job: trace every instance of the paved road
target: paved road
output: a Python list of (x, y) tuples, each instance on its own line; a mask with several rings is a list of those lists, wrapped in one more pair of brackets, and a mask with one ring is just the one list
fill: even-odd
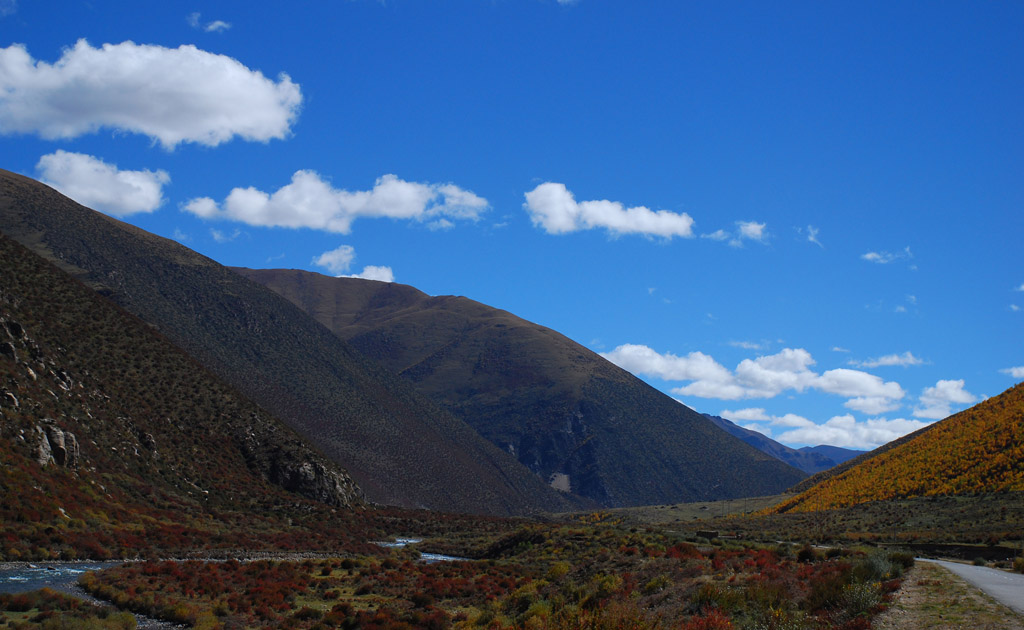
[(927, 560), (919, 559), (919, 561), (932, 562), (938, 564), (960, 576), (973, 585), (1020, 614), (1024, 614), (1024, 574), (1017, 574), (990, 568), (938, 560)]

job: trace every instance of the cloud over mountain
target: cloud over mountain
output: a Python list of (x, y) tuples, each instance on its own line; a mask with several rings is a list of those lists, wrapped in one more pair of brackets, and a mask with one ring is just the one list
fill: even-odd
[(935, 386), (926, 388), (920, 397), (920, 404), (914, 410), (913, 415), (916, 417), (934, 419), (942, 419), (952, 414), (952, 404), (968, 404), (976, 402), (980, 399), (964, 389), (965, 383), (963, 379), (957, 380), (939, 380)]
[(82, 204), (117, 216), (154, 211), (164, 203), (162, 187), (171, 181), (168, 172), (161, 170), (119, 170), (116, 165), (109, 164), (93, 156), (59, 150), (54, 153), (42, 156), (36, 166), (42, 181)]
[(253, 187), (233, 189), (221, 205), (208, 197), (193, 199), (184, 204), (183, 209), (202, 218), (240, 221), (248, 225), (313, 229), (345, 234), (350, 233), (352, 222), (358, 217), (403, 219), (437, 223), (457, 219), (476, 220), (489, 206), (485, 199), (450, 183), (440, 184), (408, 182), (390, 173), (378, 178), (373, 188), (366, 191), (351, 191), (334, 188), (315, 171), (301, 170), (293, 174), (291, 183), (272, 193), (267, 193)]
[(733, 400), (748, 398), (772, 398), (786, 391), (803, 392), (809, 388), (847, 398), (846, 407), (867, 413), (880, 413), (900, 407), (898, 401), (906, 395), (902, 387), (894, 381), (887, 382), (876, 376), (862, 371), (839, 368), (818, 374), (809, 368), (816, 363), (809, 352), (803, 349), (786, 348), (775, 354), (742, 360), (734, 371), (730, 371), (709, 356), (696, 351), (683, 358), (670, 353), (662, 354), (644, 345), (625, 344), (601, 355), (628, 371), (671, 381), (694, 381), (671, 391), (676, 395)]
[(95, 48), (82, 38), (53, 64), (34, 59), (23, 45), (15, 44), (0, 50), (0, 134), (33, 133), (47, 139), (67, 139), (107, 129), (147, 135), (169, 150), (186, 141), (214, 147), (237, 136), (246, 140), (265, 141), (287, 137), (303, 100), (298, 86), (284, 73), (275, 81), (227, 56), (207, 52), (188, 44), (173, 48), (124, 42)]

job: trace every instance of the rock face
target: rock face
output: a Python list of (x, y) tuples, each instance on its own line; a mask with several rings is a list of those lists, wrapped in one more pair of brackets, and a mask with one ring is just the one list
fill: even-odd
[(52, 419), (43, 419), (44, 426), (40, 425), (35, 425), (35, 437), (37, 445), (35, 450), (37, 462), (41, 465), (55, 465), (74, 470), (78, 468), (80, 452), (78, 442), (74, 434), (69, 431), (65, 431), (54, 425)]
[(344, 504), (342, 500), (358, 495), (358, 489), (350, 479), (330, 470), (320, 463), (307, 461), (300, 464), (293, 462), (283, 461), (277, 463), (270, 473), (270, 481), (288, 490), (320, 501), (326, 504), (340, 506)]

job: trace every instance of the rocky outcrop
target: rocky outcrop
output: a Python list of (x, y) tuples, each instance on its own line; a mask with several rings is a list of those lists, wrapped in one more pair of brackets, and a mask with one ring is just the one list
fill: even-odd
[(72, 432), (63, 430), (52, 424), (53, 420), (45, 419), (43, 425), (35, 425), (35, 434), (37, 446), (35, 450), (36, 460), (39, 464), (44, 466), (53, 464), (65, 468), (74, 470), (78, 468), (80, 452), (77, 439)]
[(351, 479), (327, 468), (319, 462), (300, 462), (283, 460), (276, 462), (269, 476), (270, 481), (288, 490), (324, 503), (341, 507), (350, 505), (360, 500), (358, 489)]

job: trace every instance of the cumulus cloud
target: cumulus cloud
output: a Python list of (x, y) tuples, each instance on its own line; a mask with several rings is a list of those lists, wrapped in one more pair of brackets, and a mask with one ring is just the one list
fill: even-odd
[(1024, 366), (1018, 366), (1000, 370), (1001, 373), (1007, 374), (1014, 378), (1024, 379)]
[(919, 404), (913, 411), (914, 417), (933, 419), (944, 419), (953, 413), (952, 406), (969, 404), (978, 401), (977, 397), (964, 389), (965, 383), (963, 379), (957, 380), (939, 380), (934, 387), (926, 387), (919, 399)]
[(302, 98), (299, 87), (284, 73), (275, 82), (230, 57), (211, 53), (186, 44), (175, 49), (152, 45), (139, 45), (129, 41), (95, 48), (83, 39), (65, 51), (54, 65), (33, 59), (24, 46), (16, 44), (0, 49), (0, 134), (35, 133), (47, 139), (68, 139), (105, 129), (148, 135), (168, 150), (186, 141), (214, 147), (237, 136), (254, 142), (286, 137), (298, 113)]
[(393, 271), (389, 266), (367, 266), (358, 274), (351, 275), (345, 277), (359, 278), (391, 283), (395, 279)]
[(541, 227), (550, 234), (560, 234), (577, 231), (602, 228), (615, 235), (637, 234), (662, 237), (669, 239), (677, 236), (687, 238), (692, 236), (693, 219), (687, 213), (674, 213), (663, 210), (653, 211), (645, 206), (626, 207), (620, 202), (604, 200), (578, 202), (564, 184), (547, 182), (526, 193), (523, 208), (529, 214), (534, 225)]
[(204, 23), (200, 20), (201, 16), (200, 12), (195, 12), (186, 17), (188, 24), (194, 28), (202, 30), (206, 32), (221, 32), (230, 28), (231, 28), (231, 24), (221, 20), (216, 20)]
[(313, 264), (326, 268), (329, 272), (337, 277), (359, 278), (387, 282), (394, 282), (394, 274), (392, 268), (385, 266), (366, 266), (359, 274), (345, 274), (349, 270), (356, 257), (354, 247), (347, 245), (343, 245), (323, 253), (312, 260)]
[(893, 253), (886, 251), (877, 252), (873, 251), (865, 253), (860, 257), (864, 260), (879, 264), (887, 264), (902, 259), (910, 259), (914, 257), (908, 245), (903, 251)]
[[(773, 436), (778, 441), (792, 445), (818, 445), (825, 444), (847, 448), (872, 449), (924, 427), (930, 423), (917, 420), (874, 418), (859, 422), (850, 414), (835, 416), (823, 423), (818, 424), (804, 417), (790, 413), (780, 416), (770, 415), (762, 408), (749, 408), (732, 411), (727, 409), (720, 412), (721, 416), (735, 422), (743, 421), (752, 423), (744, 426)], [(782, 431), (761, 428), (757, 424), (780, 428)]]
[(668, 353), (662, 354), (644, 345), (624, 344), (601, 356), (635, 374), (651, 376), (668, 381), (693, 381), (670, 391), (675, 395), (734, 400), (749, 398), (772, 398), (786, 391), (802, 392), (811, 389), (847, 398), (846, 407), (867, 413), (875, 414), (896, 409), (905, 393), (899, 384), (859, 370), (835, 369), (819, 374), (809, 368), (816, 363), (810, 353), (803, 349), (786, 348), (775, 354), (742, 360), (732, 372), (704, 353), (697, 352), (681, 357)]
[(766, 223), (759, 223), (752, 221), (738, 221), (737, 224), (739, 238), (748, 240), (763, 241), (766, 239), (767, 235), (765, 231)]
[(847, 448), (871, 450), (926, 426), (930, 423), (915, 420), (876, 418), (858, 421), (850, 414), (832, 417), (822, 424), (811, 424), (778, 434), (775, 439), (781, 442), (793, 445), (818, 445), (825, 444)]
[(442, 222), (452, 219), (476, 219), (489, 206), (485, 199), (451, 184), (435, 184), (408, 182), (390, 174), (380, 177), (370, 191), (350, 191), (334, 188), (314, 171), (300, 170), (293, 175), (291, 183), (270, 194), (252, 187), (233, 189), (221, 205), (207, 197), (192, 199), (182, 206), (184, 210), (206, 219), (229, 219), (257, 226), (307, 228), (345, 234), (350, 233), (352, 222), (359, 217), (385, 217), (395, 219)]
[(903, 366), (903, 367), (920, 365), (925, 364), (923, 360), (913, 355), (911, 352), (907, 351), (902, 354), (891, 354), (862, 361), (851, 360), (848, 364), (860, 367), (873, 368), (883, 366)]
[(42, 156), (36, 166), (41, 180), (82, 205), (110, 214), (119, 216), (154, 211), (164, 203), (163, 186), (170, 182), (170, 176), (164, 170), (119, 170), (116, 165), (109, 164), (94, 156), (58, 150), (54, 153)]
[(355, 251), (353, 247), (348, 245), (342, 245), (337, 248), (323, 253), (312, 260), (313, 264), (325, 268), (331, 273), (335, 275), (339, 275), (349, 270), (350, 267), (355, 258)]

